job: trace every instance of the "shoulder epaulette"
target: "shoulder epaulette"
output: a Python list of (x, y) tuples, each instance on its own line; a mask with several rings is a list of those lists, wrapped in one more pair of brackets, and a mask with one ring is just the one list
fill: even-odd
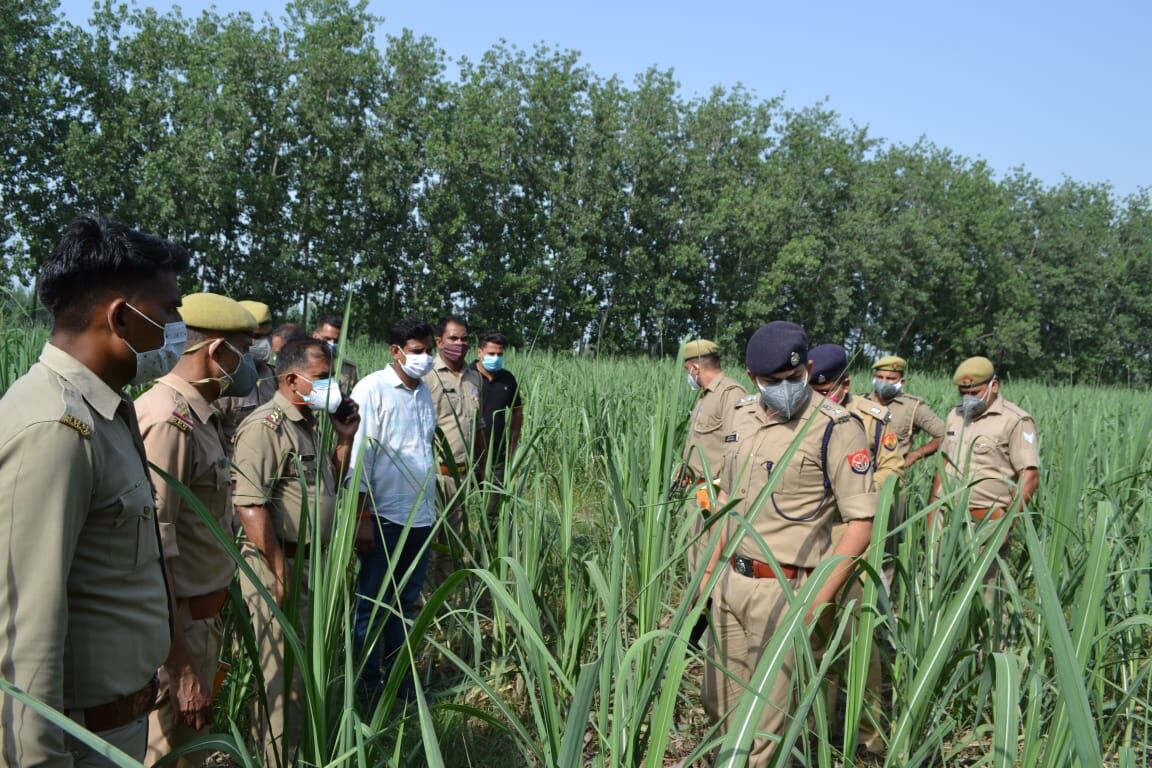
[(888, 424), (891, 420), (891, 411), (886, 407), (878, 405), (872, 405), (867, 408), (868, 412), (877, 419), (883, 423)]
[(279, 429), (286, 414), (278, 406), (273, 408), (269, 414), (263, 419), (264, 426), (275, 431)]
[(736, 408), (741, 408), (753, 403), (759, 402), (759, 396), (754, 394), (749, 394), (739, 399), (734, 406)]
[(191, 432), (194, 427), (191, 411), (186, 401), (181, 396), (174, 399), (175, 404), (172, 414), (168, 419), (168, 423), (174, 426), (179, 430), (186, 433)]
[(75, 389), (65, 380), (60, 379), (61, 390), (64, 406), (64, 411), (58, 421), (77, 431), (82, 437), (89, 438), (93, 435), (95, 423), (79, 391)]
[(1022, 419), (1034, 420), (1032, 415), (1014, 403), (1003, 399), (1002, 404), (1003, 409), (1012, 413)]
[(820, 411), (822, 414), (836, 423), (844, 422), (852, 418), (852, 414), (847, 410), (831, 402), (825, 400), (820, 407)]

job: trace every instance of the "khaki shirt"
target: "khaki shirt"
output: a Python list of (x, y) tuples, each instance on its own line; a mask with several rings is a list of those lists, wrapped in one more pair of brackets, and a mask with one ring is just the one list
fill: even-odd
[[(786, 422), (769, 416), (754, 394), (738, 400), (731, 418), (720, 483), (731, 499), (737, 500), (734, 511), (751, 519), (755, 530), (780, 563), (813, 568), (829, 553), (831, 525), (839, 521), (871, 519), (875, 515), (876, 497), (866, 436), (859, 421), (846, 410), (813, 395), (802, 413)], [(757, 543), (745, 537), (738, 553), (756, 559), (763, 559)], [(772, 493), (759, 504), (757, 499), (775, 473), (782, 472)], [(797, 449), (783, 469), (777, 468), (789, 447), (798, 440)], [(827, 450), (822, 448), (827, 434)]]
[(967, 502), (969, 509), (988, 509), (1007, 506), (1014, 493), (1013, 485), (1022, 471), (1031, 467), (1040, 468), (1040, 454), (1035, 422), (1026, 410), (998, 395), (983, 413), (966, 425), (959, 408), (949, 410), (942, 449), (945, 457), (944, 470), (949, 477), (961, 479), (972, 486)]
[[(901, 392), (886, 405), (891, 414), (890, 431), (896, 435), (897, 443), (897, 451), (903, 460), (911, 450), (913, 441), (917, 434), (923, 432), (934, 438), (943, 438), (945, 434), (945, 423), (922, 398)], [(863, 397), (873, 401), (874, 393), (869, 393)]]
[[(309, 515), (309, 526), (320, 526), (323, 541), (330, 539), (334, 517), (337, 487), (330, 457), (319, 453), (318, 423), (311, 414), (306, 415), (278, 391), (271, 401), (255, 409), (238, 429), (235, 443), (233, 477), (233, 503), (237, 506), (262, 506), (267, 509), (277, 536), (284, 542), (297, 542), (301, 528), (302, 513)], [(302, 495), (301, 470), (308, 497)], [(314, 510), (318, 510), (318, 516), (311, 516)]]
[(213, 405), (220, 414), (223, 433), (225, 452), (231, 458), (235, 433), (240, 423), (257, 407), (271, 400), (278, 388), (278, 381), (274, 370), (265, 362), (257, 360), (256, 365), (258, 376), (256, 387), (246, 397), (220, 397)]
[[(230, 464), (224, 450), (220, 415), (189, 382), (171, 373), (157, 380), (153, 387), (137, 399), (135, 407), (148, 460), (191, 490), (224, 531), (231, 533), (233, 517)], [(154, 472), (152, 477), (155, 488), (161, 541), (175, 596), (179, 598), (197, 597), (228, 587), (236, 568), (226, 549), (219, 543), (200, 516), (164, 478)]]
[(904, 457), (899, 451), (899, 441), (891, 425), (891, 415), (888, 408), (861, 397), (850, 396), (843, 405), (862, 420), (868, 440), (869, 451), (872, 458), (876, 490), (880, 490), (889, 477), (903, 478)]
[(447, 450), (438, 445), (443, 460), (449, 452), (458, 468), (465, 468), (469, 465), (477, 411), (479, 406), (480, 393), (475, 384), (464, 376), (465, 367), (458, 373), (453, 371), (441, 357), (437, 356), (433, 369), (422, 378), (429, 390), (436, 413), (437, 429), (442, 432), (447, 443)]
[(723, 460), (725, 445), (724, 438), (726, 433), (723, 428), (726, 417), (732, 412), (737, 402), (748, 394), (745, 387), (720, 372), (710, 384), (700, 390), (696, 403), (691, 412), (689, 430), (683, 454), (683, 461), (691, 471), (691, 479), (704, 479), (704, 466), (700, 453), (706, 458), (710, 472), (714, 475), (719, 473)]
[[(142, 690), (166, 658), (171, 642), (170, 613), (151, 486), (132, 402), (109, 387), (79, 361), (48, 343), (36, 364), (0, 399), (0, 540), (4, 549), (0, 574), (0, 675), (42, 701), (62, 711), (101, 705)], [(0, 747), (3, 765), (72, 765), (60, 730), (5, 696), (0, 708)]]

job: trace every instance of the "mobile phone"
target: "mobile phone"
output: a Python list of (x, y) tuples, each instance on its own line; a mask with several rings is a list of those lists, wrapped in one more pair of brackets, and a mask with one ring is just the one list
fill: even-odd
[(342, 398), (341, 402), (337, 408), (332, 414), (332, 418), (341, 422), (347, 422), (354, 412), (352, 401), (347, 398)]

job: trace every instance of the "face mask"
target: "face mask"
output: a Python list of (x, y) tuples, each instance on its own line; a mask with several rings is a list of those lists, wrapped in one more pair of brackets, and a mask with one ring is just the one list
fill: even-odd
[(966, 394), (961, 397), (960, 409), (964, 417), (965, 421), (969, 421), (984, 412), (988, 406), (988, 402), (982, 396)]
[(434, 362), (432, 356), (425, 353), (420, 354), (410, 353), (405, 353), (405, 360), (401, 365), (401, 369), (409, 376), (414, 379), (420, 379), (432, 369)]
[(788, 420), (803, 407), (810, 397), (810, 391), (808, 387), (808, 378), (806, 374), (802, 382), (784, 381), (769, 385), (764, 385), (757, 379), (757, 386), (761, 395), (761, 401), (767, 409)]
[(250, 354), (255, 361), (268, 362), (272, 357), (270, 339), (266, 337), (256, 340), (254, 340), (250, 348)]
[(163, 329), (164, 339), (162, 346), (157, 349), (138, 352), (126, 339), (120, 338), (136, 357), (136, 371), (130, 383), (134, 385), (143, 384), (169, 373), (175, 366), (183, 354), (187, 339), (186, 324), (182, 321), (167, 323), (162, 326), (134, 307), (126, 302), (127, 307), (154, 326)]
[(457, 363), (463, 359), (468, 349), (469, 345), (464, 343), (446, 343), (440, 349), (439, 354), (447, 361), (453, 363)]
[(687, 380), (689, 388), (693, 391), (698, 391), (700, 388), (698, 377), (688, 372), (687, 376)]
[(339, 343), (331, 341), (326, 341), (326, 345), (327, 344), (331, 353), (334, 358), (338, 356)]
[(874, 379), (873, 382), (874, 390), (878, 396), (886, 400), (896, 397), (902, 390), (902, 383), (884, 380)]
[(485, 355), (482, 360), (482, 364), (485, 369), (490, 372), (497, 372), (503, 370), (503, 355)]
[(301, 378), (311, 383), (313, 389), (306, 395), (301, 395), (304, 404), (314, 411), (332, 413), (337, 410), (342, 401), (343, 397), (332, 378), (310, 380), (301, 375), (296, 374)]
[[(254, 389), (258, 378), (258, 374), (253, 360), (249, 354), (243, 354), (225, 340), (220, 346), (225, 346), (241, 358), (236, 368), (230, 373), (226, 371), (214, 357), (212, 361), (223, 373), (223, 377), (212, 377), (189, 382), (195, 384), (217, 383), (220, 388), (220, 397), (226, 392), (231, 396), (238, 397), (245, 397)], [(208, 340), (185, 350), (185, 354), (189, 354), (213, 343), (216, 340)]]

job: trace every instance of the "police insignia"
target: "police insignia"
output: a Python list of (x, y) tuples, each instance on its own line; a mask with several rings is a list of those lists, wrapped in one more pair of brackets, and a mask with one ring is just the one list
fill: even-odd
[(793, 351), (790, 356), (790, 364), (793, 366), (799, 365), (800, 360), (799, 352)]
[(724, 443), (732, 443), (737, 442), (737, 433), (732, 433), (724, 436)]
[(850, 468), (854, 473), (861, 474), (867, 474), (871, 468), (871, 461), (869, 456), (867, 450), (861, 450), (851, 454), (847, 457)]
[(884, 435), (882, 441), (883, 447), (888, 450), (896, 450), (898, 443), (898, 439), (896, 434), (889, 432)]
[(279, 428), (280, 424), (284, 417), (284, 412), (277, 407), (273, 409), (263, 421), (264, 425), (269, 428), (274, 430)]

